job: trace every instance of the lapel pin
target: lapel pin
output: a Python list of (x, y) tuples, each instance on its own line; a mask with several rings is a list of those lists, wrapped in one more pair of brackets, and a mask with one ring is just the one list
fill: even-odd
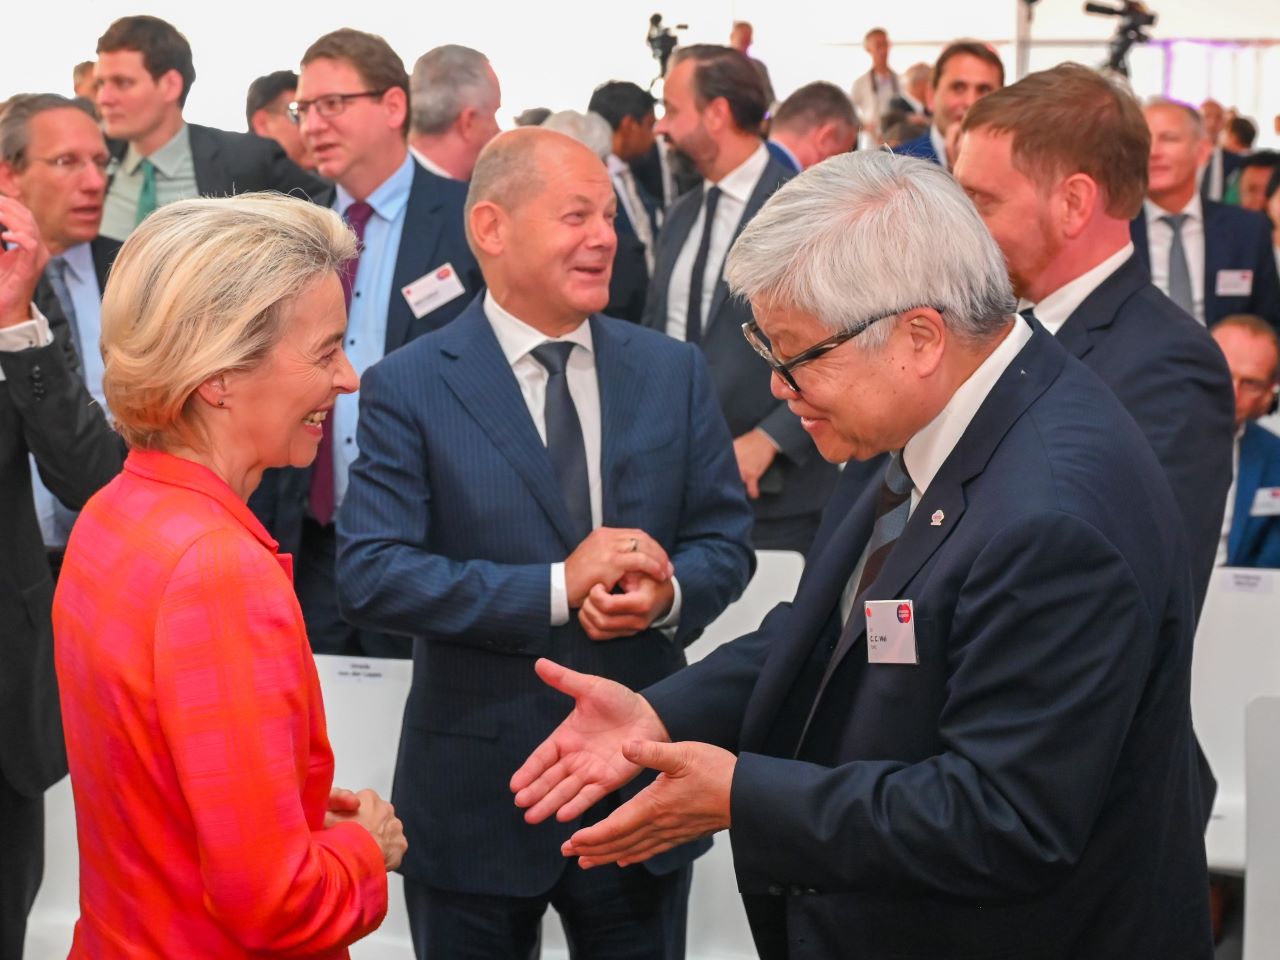
[(931, 526), (940, 527), (945, 519), (945, 516), (942, 510), (936, 510), (931, 517)]

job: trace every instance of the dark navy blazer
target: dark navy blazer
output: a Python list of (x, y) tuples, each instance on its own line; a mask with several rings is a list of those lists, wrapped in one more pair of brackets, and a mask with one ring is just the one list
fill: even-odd
[(933, 143), (930, 130), (919, 137), (901, 144), (893, 150), (898, 155), (930, 160), (941, 163)]
[[(465, 236), (463, 211), (467, 188), (466, 184), (433, 174), (415, 162), (388, 308), (384, 354), (388, 354), (414, 339), (453, 320), (483, 287), (483, 279)], [(279, 541), (281, 553), (297, 553), (300, 544), (310, 482), (310, 469), (285, 468), (268, 470), (248, 503), (267, 529)], [(401, 290), (431, 269), (451, 263), (466, 293), (416, 319)], [(334, 192), (332, 187), (316, 196), (316, 203), (332, 207)]]
[(1248, 422), (1241, 440), (1232, 524), (1228, 539), (1228, 566), (1280, 568), (1280, 516), (1266, 515), (1253, 515), (1253, 505), (1258, 489), (1280, 488), (1280, 438), (1255, 422)]
[[(1277, 272), (1270, 223), (1263, 214), (1220, 203), (1203, 202), (1205, 260), (1204, 267), (1204, 309), (1206, 325), (1210, 327), (1225, 316), (1242, 313), (1259, 315), (1275, 327), (1280, 328), (1280, 277)], [(1216, 291), (1220, 271), (1248, 270), (1252, 272), (1252, 287), (1249, 295), (1219, 295)], [(1131, 235), (1143, 266), (1149, 270), (1150, 260), (1145, 211), (1131, 221)]]
[(1184, 538), (1168, 483), (1140, 432), (1106, 385), (1039, 328), (988, 396), (923, 496), (866, 598), (913, 600), (919, 665), (868, 664), (862, 607), (851, 614), (855, 640), (818, 696), (809, 734), (798, 740), (827, 654), (839, 633), (838, 602), (872, 529), (873, 490), (819, 534), (793, 603), (777, 607), (758, 629), (645, 692), (675, 740), (707, 741), (737, 751), (731, 834), (737, 877), (763, 958), (859, 956), (860, 960), (947, 958), (1114, 960), (1136, 956), (1204, 960), (1211, 956), (1205, 860), (1188, 696), (1195, 608)]
[[(607, 642), (591, 642), (573, 615), (565, 627), (550, 627), (550, 568), (578, 546), (562, 493), (510, 366), (477, 299), (454, 323), (385, 358), (366, 373), (360, 396), (359, 453), (338, 522), (338, 597), (345, 616), (361, 628), (415, 636), (413, 685), (407, 703), (393, 796), (411, 842), (403, 873), (445, 890), (528, 897), (548, 890), (565, 868), (559, 849), (576, 824), (526, 825), (507, 788), (510, 776), (568, 712), (571, 701), (542, 684), (531, 667), (540, 655), (639, 688), (684, 666), (683, 648), (743, 590), (755, 562), (749, 547), (751, 515), (704, 361), (694, 348), (617, 319), (597, 315), (590, 319), (601, 403), (603, 524), (644, 529), (668, 550), (682, 590), (682, 611), (674, 636), (655, 630)], [(654, 866), (661, 872), (685, 865), (710, 844), (678, 848)]]

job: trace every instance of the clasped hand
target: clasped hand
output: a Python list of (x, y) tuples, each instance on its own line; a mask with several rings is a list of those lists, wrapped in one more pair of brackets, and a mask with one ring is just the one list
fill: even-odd
[(674, 597), (671, 579), (674, 569), (665, 550), (643, 530), (599, 527), (582, 541), (565, 562), (565, 578), (569, 607), (579, 611), (579, 620), (588, 636), (594, 640), (609, 640), (643, 631), (670, 610)]
[(646, 699), (617, 682), (578, 673), (541, 658), (534, 667), (542, 680), (575, 700), (575, 708), (511, 778), (510, 786), (527, 822), (538, 824), (553, 814), (562, 822), (577, 818), (601, 798), (630, 781), (645, 767), (660, 771), (655, 781), (601, 822), (577, 831), (561, 847), (565, 856), (577, 856), (582, 869), (614, 862), (624, 866), (640, 862), (674, 847), (730, 827), (730, 791), (737, 758), (728, 751), (703, 743), (672, 743), (663, 723)]

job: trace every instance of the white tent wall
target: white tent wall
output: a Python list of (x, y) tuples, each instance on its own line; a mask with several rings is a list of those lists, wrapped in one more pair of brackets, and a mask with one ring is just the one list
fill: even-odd
[[(478, 47), (490, 56), (504, 88), (503, 125), (526, 106), (583, 109), (593, 86), (607, 79), (629, 79), (646, 85), (657, 71), (644, 40), (649, 14), (663, 12), (666, 24), (688, 23), (681, 40), (724, 42), (732, 19), (749, 19), (756, 25), (755, 53), (769, 65), (779, 96), (815, 78), (847, 85), (869, 65), (860, 40), (869, 26), (884, 25), (897, 45), (891, 61), (900, 69), (918, 60), (931, 60), (948, 40), (963, 35), (995, 41), (1012, 74), (1018, 11), (1016, 0), (915, 0), (894, 4), (835, 4), (827, 0), (553, 0), (543, 3), (507, 0), (461, 4), (422, 4), (408, 20), (392, 0), (367, 0), (353, 19), (336, 0), (271, 4), (238, 0), (196, 5), (171, 0), (122, 6), (71, 0), (55, 5), (26, 2), (7, 4), (4, 31), (6, 54), (0, 61), (0, 98), (19, 91), (70, 91), (71, 65), (93, 57), (96, 39), (113, 17), (147, 12), (170, 20), (192, 40), (198, 77), (186, 109), (189, 119), (231, 129), (244, 129), (243, 98), (249, 82), (259, 74), (295, 65), (308, 44), (324, 32), (346, 24), (384, 35), (411, 66), (417, 55), (435, 45), (451, 41)], [(1134, 87), (1143, 96), (1164, 92), (1196, 102), (1209, 94), (1259, 120), (1262, 144), (1280, 145), (1271, 121), (1280, 110), (1280, 5), (1271, 0), (1152, 0), (1159, 20), (1152, 33), (1159, 43), (1135, 49), (1132, 59)], [(1040, 0), (1034, 7), (1030, 63), (1033, 70), (1067, 59), (1102, 62), (1116, 20), (1083, 14), (1081, 0)]]

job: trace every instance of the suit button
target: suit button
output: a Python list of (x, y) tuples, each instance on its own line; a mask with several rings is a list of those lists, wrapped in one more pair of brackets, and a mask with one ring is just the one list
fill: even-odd
[(773, 896), (782, 896), (786, 892), (782, 886), (778, 884), (770, 884), (767, 892)]

